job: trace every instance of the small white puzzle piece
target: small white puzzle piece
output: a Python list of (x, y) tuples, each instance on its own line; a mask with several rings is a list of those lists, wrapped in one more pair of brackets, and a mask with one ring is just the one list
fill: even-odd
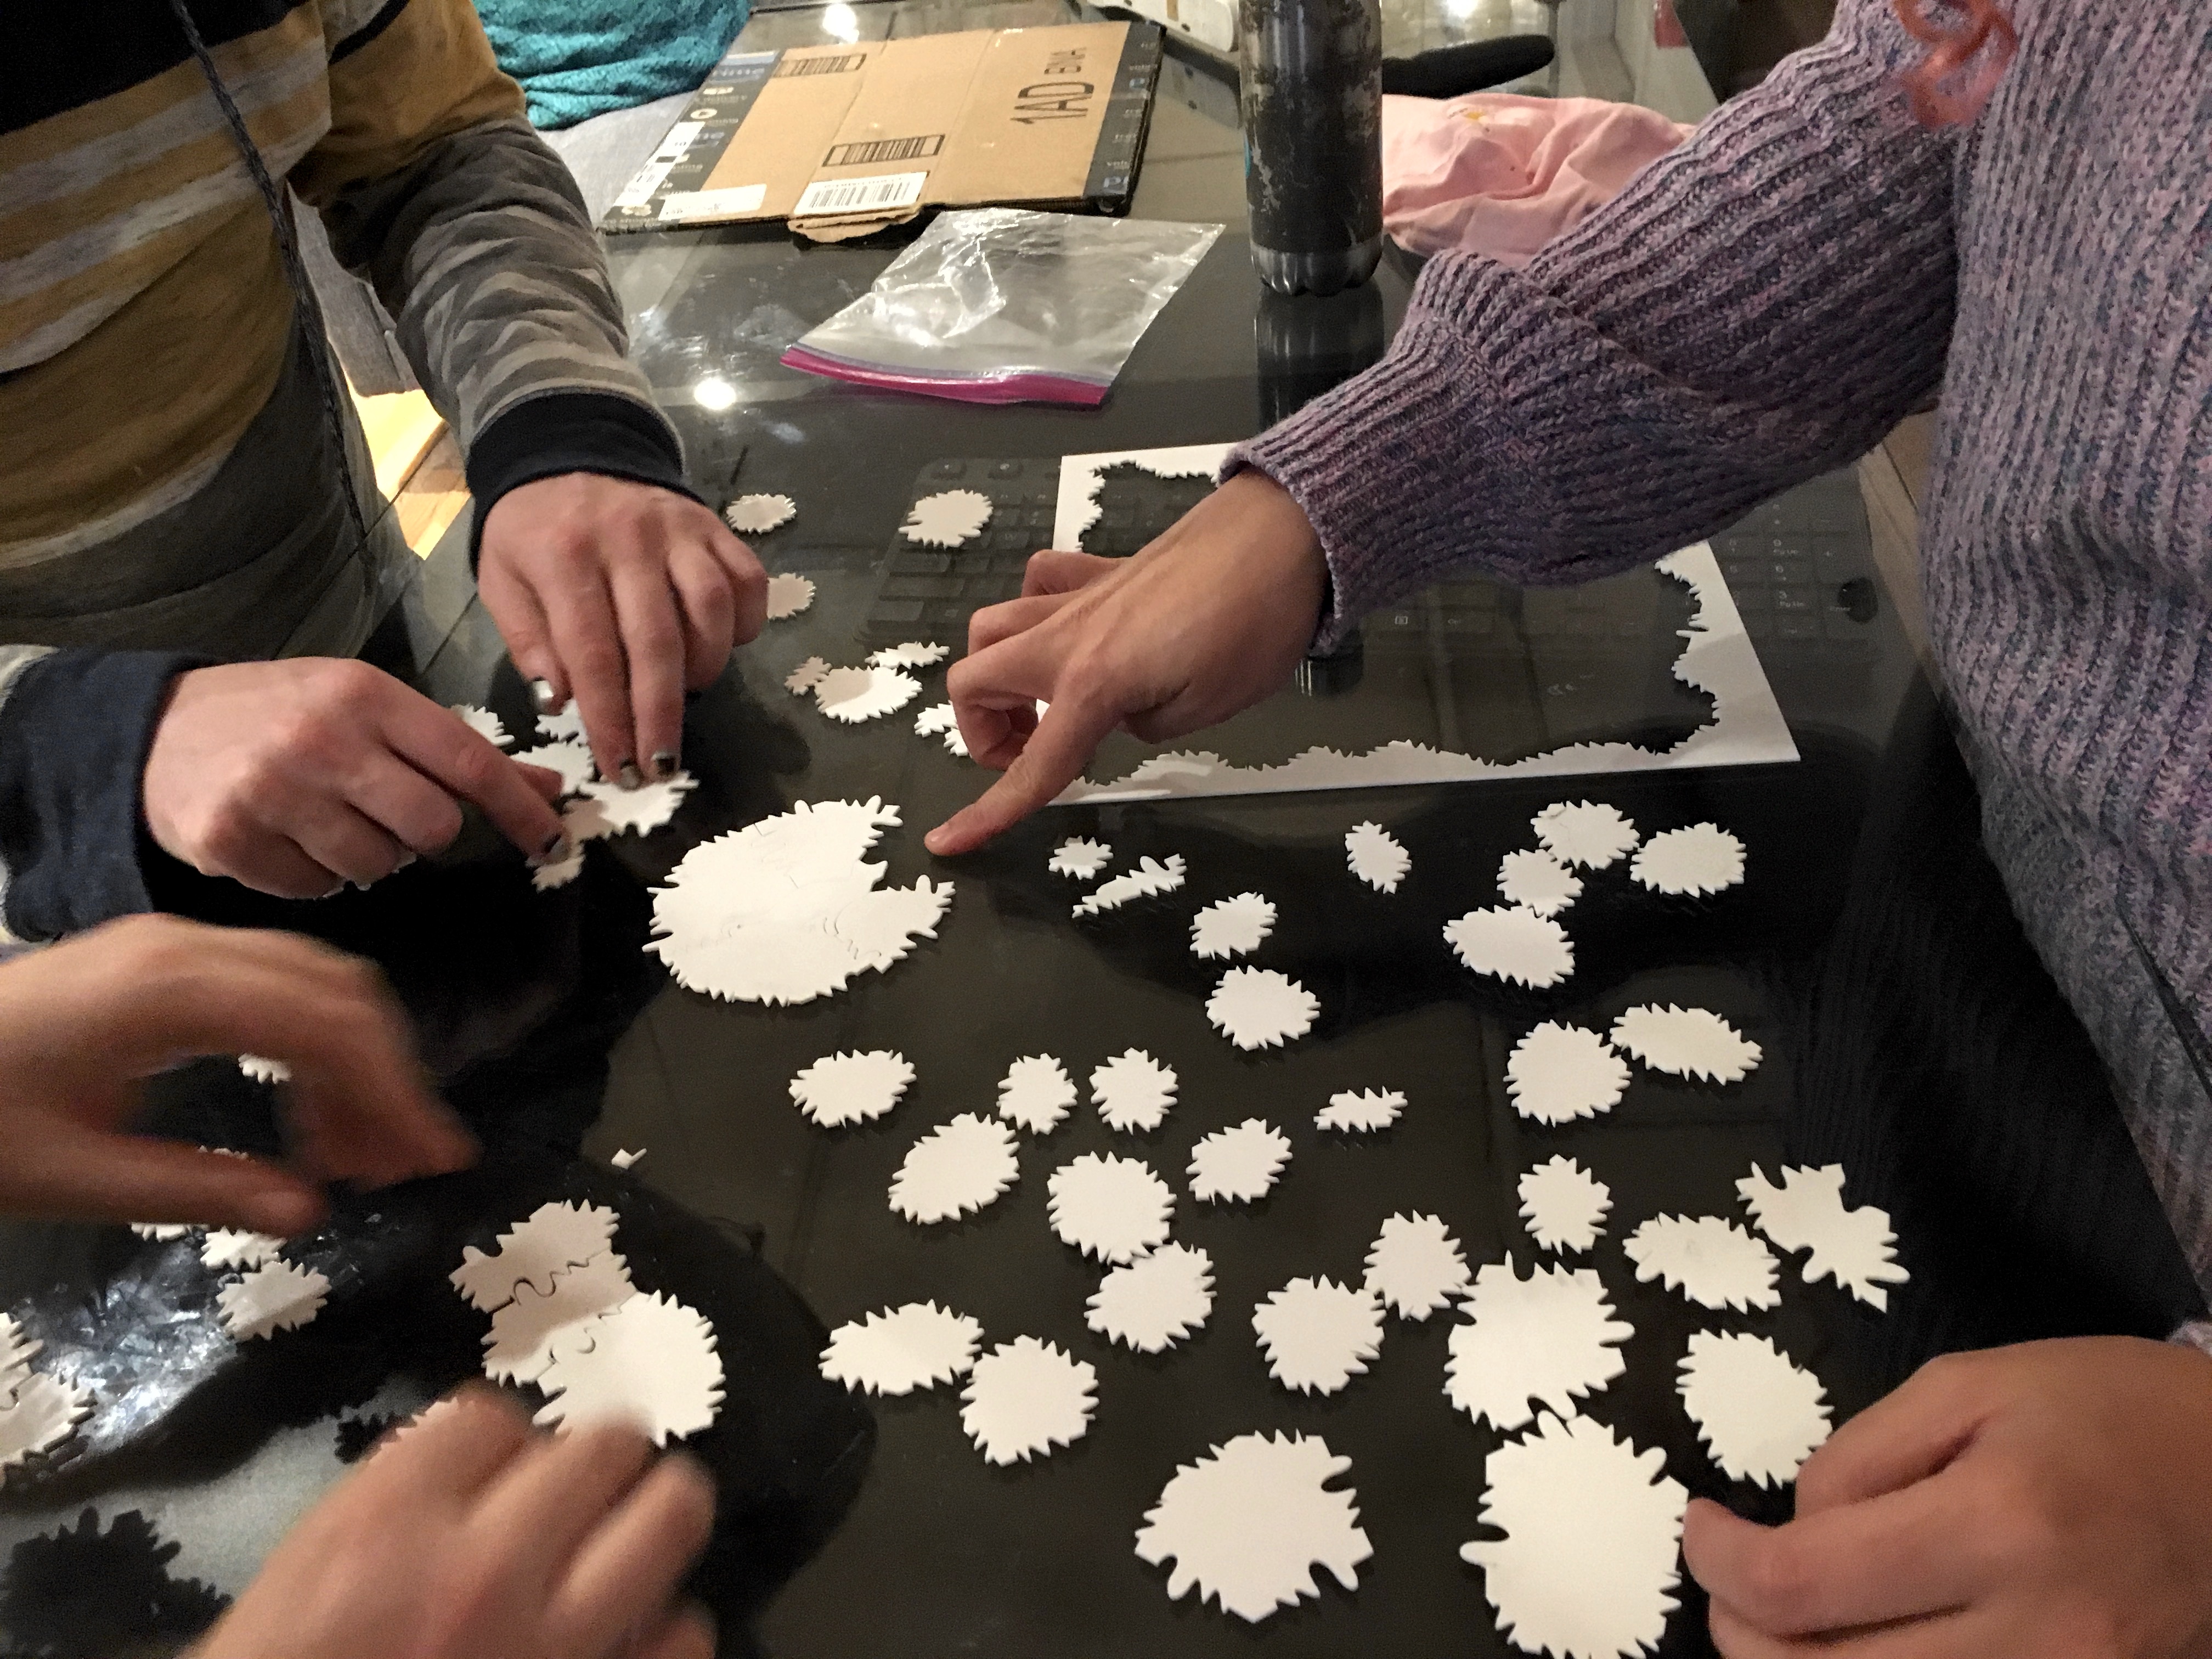
[(490, 1314), (513, 1299), (517, 1286), (526, 1283), (540, 1295), (550, 1295), (556, 1274), (582, 1265), (610, 1249), (617, 1224), (616, 1212), (609, 1207), (568, 1201), (550, 1201), (538, 1206), (525, 1221), (499, 1236), (495, 1250), (488, 1253), (471, 1245), (464, 1249), (462, 1266), (448, 1276), (455, 1289), (477, 1310)]
[(896, 1396), (948, 1382), (969, 1372), (983, 1335), (981, 1322), (931, 1303), (911, 1303), (868, 1315), (864, 1320), (849, 1322), (834, 1330), (819, 1361), (822, 1376), (856, 1391)]
[(915, 1078), (915, 1067), (901, 1054), (887, 1050), (837, 1053), (823, 1058), (796, 1073), (789, 1082), (790, 1096), (810, 1121), (824, 1127), (838, 1127), (877, 1120), (892, 1111)]
[(514, 1286), (514, 1298), (492, 1314), (490, 1328), (484, 1337), (483, 1371), (493, 1382), (536, 1382), (555, 1360), (557, 1349), (574, 1340), (583, 1323), (618, 1306), (635, 1292), (623, 1257), (610, 1249), (581, 1266), (562, 1271), (555, 1277), (550, 1292), (542, 1295), (526, 1282)]
[(962, 1425), (989, 1463), (1002, 1465), (1048, 1455), (1054, 1447), (1067, 1445), (1087, 1432), (1095, 1407), (1096, 1370), (1089, 1363), (1074, 1359), (1055, 1345), (1023, 1335), (975, 1360), (963, 1393)]
[(951, 655), (951, 647), (940, 642), (910, 641), (874, 651), (866, 659), (869, 666), (896, 669), (919, 669), (930, 667), (942, 662)]
[(1275, 906), (1258, 893), (1248, 892), (1217, 901), (1199, 910), (1191, 923), (1191, 950), (1200, 959), (1222, 959), (1249, 954), (1267, 938), (1278, 920)]
[(1327, 1483), (1349, 1470), (1350, 1459), (1335, 1455), (1318, 1436), (1250, 1433), (1215, 1447), (1170, 1479), (1136, 1535), (1136, 1554), (1150, 1565), (1175, 1559), (1166, 1589), (1170, 1599), (1180, 1600), (1195, 1585), (1200, 1596), (1251, 1624), (1319, 1594), (1313, 1569), (1324, 1566), (1346, 1590), (1358, 1589), (1358, 1569), (1373, 1553), (1351, 1489), (1330, 1490)]
[(558, 1346), (554, 1361), (538, 1377), (538, 1386), (552, 1398), (534, 1419), (540, 1425), (576, 1428), (603, 1421), (626, 1421), (637, 1426), (658, 1445), (706, 1430), (714, 1421), (724, 1395), (724, 1374), (712, 1325), (692, 1308), (661, 1295), (640, 1293), (581, 1324)]
[(1487, 1264), (1480, 1270), (1463, 1309), (1471, 1318), (1450, 1331), (1444, 1393), (1453, 1404), (1500, 1429), (1516, 1429), (1534, 1418), (1532, 1399), (1555, 1411), (1572, 1414), (1580, 1398), (1606, 1387), (1626, 1368), (1618, 1346), (1633, 1335), (1632, 1326), (1616, 1318), (1601, 1282), (1594, 1270), (1538, 1264), (1527, 1280), (1516, 1276), (1510, 1253), (1502, 1263)]
[(1804, 1462), (1829, 1436), (1831, 1408), (1818, 1377), (1796, 1364), (1769, 1340), (1747, 1334), (1699, 1331), (1690, 1336), (1677, 1387), (1686, 1413), (1698, 1430), (1716, 1465), (1728, 1477), (1771, 1486), (1791, 1483)]
[(1382, 827), (1370, 822), (1356, 824), (1344, 837), (1347, 864), (1351, 873), (1364, 883), (1383, 893), (1395, 893), (1410, 868), (1410, 857), (1404, 847)]
[(1060, 1060), (1048, 1054), (1021, 1057), (1013, 1061), (998, 1087), (997, 1115), (1025, 1132), (1036, 1134), (1049, 1134), (1066, 1116), (1076, 1103), (1077, 1091)]
[(1437, 1216), (1416, 1213), (1393, 1215), (1384, 1221), (1365, 1261), (1365, 1288), (1399, 1316), (1420, 1322), (1447, 1306), (1467, 1289), (1472, 1277), (1462, 1248)]
[(1571, 942), (1558, 921), (1519, 906), (1475, 909), (1446, 924), (1443, 934), (1463, 965), (1474, 971), (1519, 983), (1531, 988), (1547, 988), (1565, 980), (1573, 971), (1575, 957)]
[(1479, 1521), (1507, 1534), (1503, 1540), (1468, 1541), (1460, 1551), (1463, 1559), (1485, 1570), (1485, 1589), (1502, 1632), (1518, 1650), (1568, 1659), (1626, 1659), (1657, 1650), (1678, 1598), (1678, 1549), (1688, 1494), (1664, 1473), (1664, 1452), (1657, 1448), (1641, 1450), (1594, 1419), (1546, 1413), (1526, 1437), (1500, 1445), (1485, 1462), (1486, 1493)]
[(323, 1273), (279, 1260), (268, 1262), (222, 1285), (216, 1295), (219, 1315), (225, 1329), (237, 1342), (268, 1337), (277, 1330), (294, 1329), (310, 1322), (325, 1304), (331, 1285)]
[(1895, 1260), (1894, 1238), (1887, 1212), (1872, 1206), (1847, 1209), (1841, 1200), (1845, 1174), (1842, 1165), (1784, 1168), (1779, 1188), (1768, 1181), (1756, 1164), (1751, 1175), (1738, 1182), (1738, 1191), (1761, 1230), (1784, 1252), (1811, 1251), (1802, 1276), (1808, 1284), (1826, 1276), (1876, 1310), (1887, 1310), (1887, 1287), (1909, 1281), (1909, 1272)]
[(1709, 1309), (1766, 1310), (1778, 1305), (1782, 1297), (1776, 1283), (1779, 1264), (1765, 1243), (1721, 1217), (1662, 1215), (1646, 1220), (1623, 1241), (1624, 1252), (1635, 1265), (1639, 1283), (1658, 1279), (1693, 1302)]
[(1208, 999), (1206, 1010), (1210, 1023), (1241, 1050), (1277, 1047), (1307, 1034), (1319, 1012), (1319, 1001), (1303, 985), (1274, 969), (1235, 967), (1226, 971)]
[(605, 781), (588, 781), (580, 786), (578, 793), (595, 803), (608, 828), (605, 833), (650, 833), (672, 820), (684, 797), (696, 787), (696, 779), (687, 771), (678, 770), (665, 780), (642, 782), (633, 789)]
[(1018, 1179), (1018, 1165), (1012, 1128), (995, 1118), (963, 1113), (923, 1136), (910, 1147), (890, 1188), (890, 1207), (908, 1219), (927, 1224), (974, 1212), (992, 1203)]
[(907, 706), (921, 694), (921, 682), (898, 669), (885, 667), (836, 667), (821, 675), (810, 688), (823, 714), (847, 724), (855, 724), (891, 714)]
[(1758, 1066), (1763, 1054), (1759, 1045), (1745, 1038), (1719, 1015), (1705, 1009), (1645, 1005), (1628, 1009), (1615, 1021), (1611, 1035), (1613, 1042), (1646, 1066), (1668, 1074), (1723, 1083), (1739, 1082)]
[(495, 714), (479, 705), (463, 703), (450, 706), (450, 711), (459, 718), (469, 728), (499, 749), (504, 750), (511, 747), (515, 740)]
[(1544, 1124), (1555, 1125), (1607, 1112), (1618, 1103), (1631, 1080), (1628, 1066), (1604, 1037), (1583, 1027), (1548, 1020), (1533, 1028), (1513, 1047), (1506, 1066), (1508, 1093), (1520, 1115)]
[(1658, 892), (1675, 896), (1705, 896), (1740, 884), (1744, 879), (1746, 859), (1744, 846), (1737, 837), (1710, 823), (1700, 823), (1655, 835), (1644, 843), (1631, 864), (1631, 875), (1644, 886)]
[(1212, 1261), (1204, 1249), (1170, 1243), (1107, 1273), (1087, 1304), (1086, 1323), (1091, 1329), (1140, 1352), (1158, 1352), (1176, 1344), (1206, 1324), (1213, 1304)]
[(1583, 891), (1583, 883), (1569, 866), (1547, 852), (1523, 849), (1508, 853), (1502, 860), (1498, 878), (1499, 895), (1508, 905), (1517, 906), (1541, 916), (1554, 917), (1575, 901)]
[(1364, 1288), (1352, 1289), (1328, 1279), (1298, 1278), (1273, 1292), (1255, 1308), (1252, 1323), (1273, 1378), (1299, 1393), (1333, 1394), (1341, 1390), (1379, 1354), (1383, 1328), (1382, 1303), (1375, 1291)]
[(1111, 848), (1107, 844), (1091, 838), (1075, 837), (1063, 842), (1055, 848), (1048, 863), (1049, 872), (1086, 881), (1096, 878), (1108, 867), (1112, 857)]
[(1056, 1237), (1090, 1256), (1111, 1264), (1121, 1264), (1168, 1241), (1174, 1202), (1174, 1192), (1145, 1163), (1109, 1154), (1082, 1154), (1054, 1172), (1048, 1181), (1048, 1219)]
[(1104, 881), (1073, 908), (1072, 915), (1078, 919), (1117, 908), (1138, 898), (1157, 896), (1179, 889), (1185, 883), (1186, 866), (1182, 854), (1170, 854), (1163, 863), (1148, 856), (1141, 858), (1135, 868)]
[[(769, 533), (794, 519), (798, 508), (793, 499), (781, 494), (757, 493), (738, 495), (730, 501), (723, 513), (726, 523), (739, 535), (758, 535)], [(775, 579), (771, 577), (771, 599)], [(771, 609), (770, 618), (775, 619), (775, 613)]]
[(1316, 1115), (1315, 1125), (1321, 1129), (1346, 1133), (1372, 1133), (1389, 1128), (1396, 1121), (1407, 1104), (1405, 1094), (1398, 1091), (1368, 1090), (1358, 1091), (1341, 1091), (1330, 1097), (1330, 1103)]
[(1109, 1128), (1122, 1132), (1148, 1133), (1159, 1127), (1175, 1101), (1179, 1084), (1176, 1072), (1141, 1050), (1131, 1048), (1102, 1064), (1090, 1075), (1090, 1091), (1101, 1118)]
[(1523, 1173), (1518, 1183), (1520, 1212), (1531, 1240), (1540, 1248), (1558, 1252), (1583, 1253), (1595, 1246), (1611, 1203), (1609, 1188), (1572, 1159), (1561, 1154)]
[(1288, 1138), (1260, 1118), (1250, 1118), (1238, 1125), (1211, 1133), (1195, 1143), (1188, 1171), (1193, 1197), (1204, 1201), (1251, 1202), (1265, 1195), (1273, 1187), (1292, 1152)]
[(948, 548), (962, 545), (979, 536), (992, 517), (993, 503), (988, 496), (974, 490), (957, 489), (933, 494), (916, 501), (900, 532), (908, 539), (923, 545)]
[(1538, 812), (1531, 824), (1543, 847), (1563, 862), (1593, 870), (1607, 868), (1636, 847), (1640, 837), (1633, 823), (1612, 806), (1585, 802), (1554, 803)]

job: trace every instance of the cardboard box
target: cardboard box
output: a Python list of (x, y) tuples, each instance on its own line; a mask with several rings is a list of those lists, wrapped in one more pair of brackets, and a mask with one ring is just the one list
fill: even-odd
[(1160, 68), (1161, 30), (1149, 22), (1115, 22), (935, 35), (728, 55), (601, 221), (608, 232), (781, 220), (815, 240), (842, 240), (913, 218), (927, 207), (1005, 205), (1127, 212)]

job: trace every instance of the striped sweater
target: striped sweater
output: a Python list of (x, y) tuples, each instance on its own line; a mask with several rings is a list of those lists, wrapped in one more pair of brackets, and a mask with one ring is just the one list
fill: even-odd
[[(496, 67), (469, 0), (25, 0), (0, 8), (0, 936), (46, 937), (145, 902), (135, 853), (137, 773), (168, 681), (187, 659), (355, 651), (412, 565), (374, 489), (348, 401), (328, 398), (269, 208), (177, 13), (188, 11), (270, 178), (321, 216), (340, 259), (376, 286), (422, 383), (460, 438), (479, 510), (529, 479), (582, 469), (682, 489), (680, 449), (626, 353), (622, 317), (573, 179), (523, 118), (521, 93)], [(333, 421), (350, 451), (365, 547), (349, 513)]]
[(1778, 489), (1856, 458), (1940, 386), (1939, 437), (1922, 542), (1932, 646), (1983, 793), (1984, 833), (2032, 938), (2100, 1048), (2149, 1171), (2202, 1282), (2212, 1288), (2212, 7), (2199, 0), (2011, 0), (2021, 46), (1986, 109), (1970, 126), (1929, 131), (1912, 120), (1899, 77), (1920, 55), (1883, 0), (1844, 0), (1828, 41), (1790, 60), (1518, 273), (1473, 256), (1433, 263), (1388, 358), (1241, 452), (1298, 499), (1324, 541), (1335, 586), (1328, 634), (1459, 564), (1481, 565), (1525, 583), (1584, 580), (1701, 538)]

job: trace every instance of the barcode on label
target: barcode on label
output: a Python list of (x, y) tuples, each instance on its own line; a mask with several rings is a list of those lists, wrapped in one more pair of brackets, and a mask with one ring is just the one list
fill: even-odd
[(818, 179), (807, 185), (790, 216), (796, 218), (832, 214), (862, 212), (912, 205), (919, 200), (927, 175), (926, 171), (844, 179)]
[(802, 58), (787, 57), (778, 66), (775, 72), (776, 78), (788, 78), (854, 72), (861, 68), (867, 59), (865, 53)]
[(766, 185), (758, 184), (696, 191), (670, 191), (663, 198), (660, 216), (663, 221), (676, 222), (705, 218), (738, 216), (759, 212), (765, 198)]
[(853, 142), (835, 145), (828, 151), (823, 165), (830, 167), (875, 165), (933, 157), (942, 151), (944, 135), (928, 135), (902, 138)]

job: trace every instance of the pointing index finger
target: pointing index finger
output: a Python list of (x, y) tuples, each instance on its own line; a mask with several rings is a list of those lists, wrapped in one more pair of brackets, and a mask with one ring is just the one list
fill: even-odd
[(531, 781), (525, 765), (505, 756), (483, 738), (423, 697), (395, 686), (404, 697), (383, 723), (383, 734), (396, 753), (457, 798), (473, 803), (519, 848), (533, 860), (544, 859), (557, 849), (566, 836), (560, 817)]
[(951, 857), (979, 848), (1054, 799), (1079, 776), (1099, 745), (1119, 721), (1108, 705), (1064, 699), (1051, 703), (1004, 775), (979, 799), (930, 832), (924, 841), (930, 852)]

